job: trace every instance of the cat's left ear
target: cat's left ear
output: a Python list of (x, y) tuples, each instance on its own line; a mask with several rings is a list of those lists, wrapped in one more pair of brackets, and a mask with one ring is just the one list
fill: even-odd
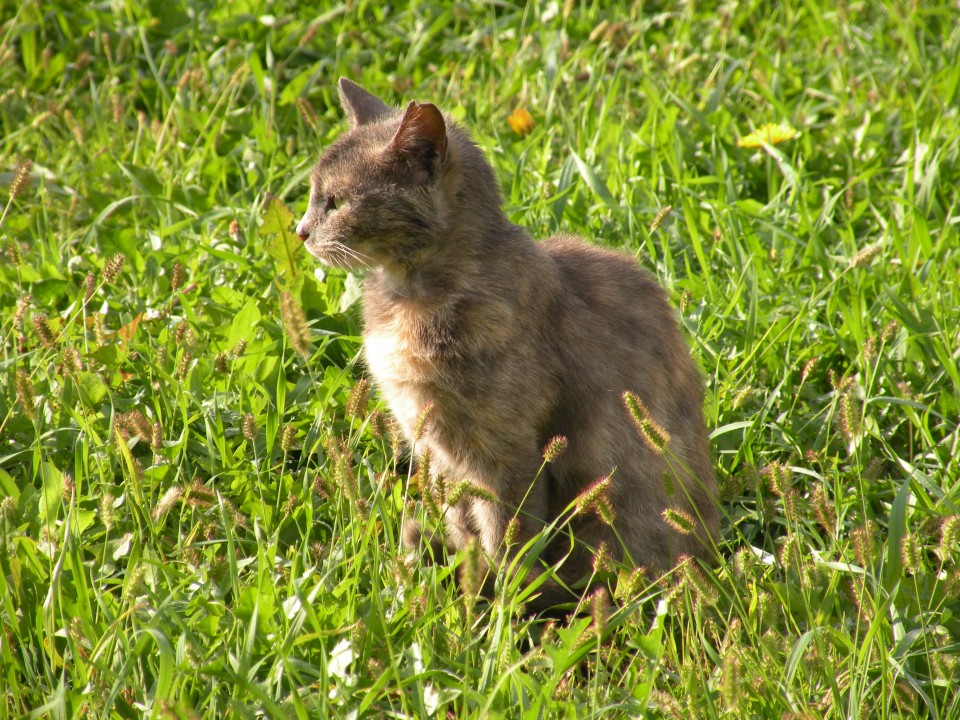
[(434, 104), (411, 101), (407, 107), (398, 129), (391, 142), (391, 148), (397, 153), (405, 156), (418, 157), (428, 161), (438, 160), (440, 165), (445, 161), (447, 152), (447, 137), (445, 123), (439, 110)]

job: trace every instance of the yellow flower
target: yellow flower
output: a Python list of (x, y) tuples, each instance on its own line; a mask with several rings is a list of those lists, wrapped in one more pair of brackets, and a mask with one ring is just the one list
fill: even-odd
[(533, 129), (534, 125), (534, 120), (530, 113), (524, 108), (521, 107), (514, 110), (508, 118), (507, 121), (512, 130), (519, 135), (525, 135)]
[(798, 131), (788, 124), (784, 123), (777, 124), (773, 123), (766, 123), (748, 135), (739, 139), (737, 143), (738, 147), (745, 148), (756, 148), (764, 144), (774, 145), (791, 139), (799, 135)]

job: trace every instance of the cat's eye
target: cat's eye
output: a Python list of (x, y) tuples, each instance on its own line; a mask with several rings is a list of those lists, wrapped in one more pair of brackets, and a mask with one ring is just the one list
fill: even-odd
[(338, 210), (346, 203), (345, 199), (339, 196), (330, 196), (327, 200), (325, 212), (329, 212), (333, 210)]

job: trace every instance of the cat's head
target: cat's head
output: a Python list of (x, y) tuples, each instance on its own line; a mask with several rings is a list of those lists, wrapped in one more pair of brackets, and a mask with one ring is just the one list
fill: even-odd
[[(325, 151), (311, 173), (309, 206), (296, 228), (308, 251), (324, 263), (350, 269), (361, 267), (391, 267), (402, 269), (416, 263), (418, 257), (435, 245), (448, 229), (450, 204), (457, 191), (457, 162), (448, 151), (448, 124), (436, 105), (411, 101), (404, 111), (396, 110), (348, 79), (339, 80), (340, 100), (350, 122), (350, 129)], [(459, 132), (453, 130), (452, 139), (456, 145), (462, 143)]]

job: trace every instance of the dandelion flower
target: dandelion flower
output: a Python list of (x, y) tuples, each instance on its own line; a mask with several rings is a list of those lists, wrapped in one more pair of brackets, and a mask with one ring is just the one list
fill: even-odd
[(507, 119), (508, 124), (514, 133), (522, 136), (527, 134), (534, 128), (534, 120), (529, 111), (521, 107), (514, 110)]
[(745, 148), (756, 148), (760, 147), (764, 144), (775, 145), (798, 136), (799, 132), (787, 123), (766, 123), (758, 128), (753, 132), (744, 137), (740, 138), (737, 143), (738, 147)]

